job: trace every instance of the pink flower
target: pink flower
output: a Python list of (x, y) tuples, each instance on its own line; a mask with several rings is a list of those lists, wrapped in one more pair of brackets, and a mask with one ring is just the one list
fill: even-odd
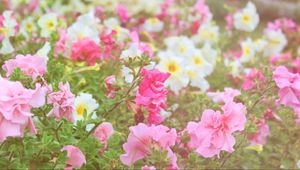
[(247, 74), (246, 75), (245, 79), (243, 83), (242, 88), (244, 90), (249, 90), (255, 87), (255, 80), (265, 81), (265, 78), (261, 71), (255, 68), (254, 69), (250, 69), (252, 70)]
[(60, 37), (58, 41), (56, 42), (54, 52), (56, 56), (56, 58), (58, 54), (63, 53), (66, 47), (66, 43), (67, 37), (66, 30), (64, 29), (60, 29), (59, 32)]
[(279, 94), (279, 98), (278, 103), (294, 109), (295, 112), (298, 117), (297, 123), (300, 119), (300, 103), (299, 99), (300, 95), (300, 76), (297, 72), (296, 74), (289, 72), (287, 68), (283, 66), (278, 66), (273, 73), (273, 79), (279, 89), (278, 94)]
[(229, 31), (233, 28), (233, 15), (226, 15), (225, 19), (226, 21), (226, 30)]
[(157, 169), (153, 166), (149, 166), (145, 165), (146, 166), (141, 167), (141, 170), (155, 170)]
[(118, 15), (123, 23), (126, 23), (129, 19), (128, 12), (125, 6), (121, 4), (118, 4), (116, 10)]
[(100, 60), (100, 55), (101, 55), (99, 46), (92, 40), (91, 40), (87, 38), (83, 38), (85, 39), (81, 39), (72, 44), (71, 51), (71, 58), (76, 61), (85, 61), (89, 64), (87, 65), (94, 65), (99, 58)]
[(230, 88), (224, 88), (224, 92), (208, 92), (207, 95), (209, 97), (216, 103), (225, 103), (229, 101), (231, 101), (232, 102), (236, 96), (239, 96), (241, 94), (239, 90), (234, 89)]
[(106, 96), (109, 98), (114, 98), (115, 96), (115, 91), (116, 91), (119, 89), (113, 85), (116, 83), (115, 76), (113, 75), (110, 76), (106, 77), (104, 81), (106, 89), (107, 89)]
[(260, 144), (265, 145), (266, 143), (266, 139), (267, 137), (270, 133), (269, 127), (266, 123), (264, 119), (261, 120), (257, 123), (258, 131), (249, 135), (248, 138), (248, 139), (251, 143), (253, 145)]
[(52, 110), (48, 113), (48, 116), (55, 117), (57, 121), (58, 120), (62, 120), (60, 119), (65, 118), (69, 121), (72, 122), (74, 121), (73, 113), (75, 112), (74, 104), (75, 100), (75, 98), (70, 89), (69, 83), (63, 84), (64, 83), (59, 83), (59, 91), (57, 92), (52, 92), (52, 93), (48, 95), (48, 104), (52, 104), (53, 106)]
[(274, 54), (269, 60), (270, 63), (272, 64), (276, 64), (278, 62), (288, 60), (288, 59), (290, 56), (290, 54)]
[(93, 135), (98, 139), (99, 139), (100, 144), (101, 143), (106, 143), (109, 138), (114, 134), (114, 130), (111, 124), (112, 123), (106, 122), (104, 122), (100, 124), (96, 129)]
[(102, 33), (100, 36), (101, 42), (104, 47), (103, 48), (101, 57), (102, 61), (104, 59), (110, 58), (113, 58), (112, 52), (116, 50), (117, 45), (116, 42), (113, 37), (118, 33), (114, 30), (113, 30), (108, 34)]
[(65, 169), (68, 169), (79, 168), (84, 164), (86, 163), (86, 160), (84, 155), (79, 148), (76, 147), (71, 145), (66, 145), (68, 146), (64, 146), (61, 151), (67, 151), (67, 157), (69, 158), (66, 162), (67, 166), (66, 164)]
[(207, 158), (215, 155), (219, 155), (220, 151), (223, 150), (231, 153), (234, 151), (233, 146), (235, 143), (235, 137), (231, 134), (237, 131), (241, 131), (244, 129), (246, 121), (246, 109), (244, 105), (240, 103), (228, 102), (222, 108), (224, 115), (219, 111), (209, 110), (205, 110), (202, 115), (201, 121), (197, 123), (195, 122), (189, 122), (186, 129), (191, 139), (188, 145), (191, 149), (196, 149), (195, 151), (202, 156)]
[(19, 68), (22, 70), (23, 74), (30, 76), (35, 80), (38, 76), (42, 76), (47, 72), (46, 63), (43, 58), (37, 56), (27, 55), (26, 56), (22, 55), (18, 55), (17, 54), (16, 59), (11, 59), (6, 61), (4, 65), (2, 67), (5, 72), (6, 72), (6, 76), (8, 77), (13, 73), (14, 69), (18, 67)]
[(126, 153), (120, 156), (120, 158), (123, 164), (130, 166), (135, 163), (135, 162), (148, 156), (152, 153), (153, 149), (156, 149), (160, 151), (166, 151), (170, 160), (170, 164), (173, 169), (178, 169), (177, 162), (176, 164), (177, 158), (173, 152), (170, 147), (174, 146), (177, 138), (177, 134), (175, 129), (169, 129), (168, 127), (161, 125), (156, 126), (154, 125), (148, 126), (140, 122), (138, 125), (130, 127), (130, 133), (127, 142), (123, 144), (123, 148)]
[(0, 94), (0, 142), (4, 141), (8, 137), (23, 137), (25, 128), (28, 128), (31, 134), (36, 134), (37, 132), (33, 123), (32, 118), (31, 108), (33, 107), (35, 108), (40, 107), (45, 104), (45, 100), (46, 90), (38, 84), (36, 85), (36, 89), (34, 90), (24, 88), (20, 82), (15, 82), (9, 81), (1, 77), (0, 78), (0, 88), (1, 86)]

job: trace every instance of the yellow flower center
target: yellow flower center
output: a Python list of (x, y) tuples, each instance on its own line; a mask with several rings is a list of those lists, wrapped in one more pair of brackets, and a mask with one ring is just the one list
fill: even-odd
[(269, 42), (272, 44), (276, 44), (274, 45), (280, 44), (280, 42), (279, 38), (275, 37), (273, 37), (269, 39)]
[(46, 28), (50, 29), (54, 28), (55, 25), (53, 21), (49, 21), (47, 22), (46, 23)]
[(249, 24), (251, 20), (251, 17), (248, 15), (244, 15), (242, 18), (242, 22), (245, 24)]
[(186, 48), (184, 46), (180, 46), (179, 51), (181, 54), (185, 53), (186, 52)]
[(31, 24), (26, 24), (26, 26), (25, 27), (27, 32), (32, 32), (33, 25)]
[(188, 76), (193, 79), (194, 77), (195, 79), (196, 75), (193, 71), (189, 70), (190, 71), (187, 71)]
[(250, 53), (250, 48), (248, 47), (244, 47), (243, 50), (243, 54), (248, 56)]
[(79, 104), (76, 109), (77, 115), (78, 117), (82, 117), (84, 113), (84, 112), (86, 109), (84, 105), (85, 104)]
[(159, 20), (156, 18), (153, 18), (149, 19), (149, 21), (151, 25), (155, 25), (159, 23)]
[(194, 64), (199, 65), (203, 64), (202, 63), (202, 61), (200, 57), (199, 56), (195, 56), (194, 59)]
[(210, 38), (210, 40), (215, 40), (215, 36), (216, 37), (214, 32), (210, 32), (209, 36)]
[(4, 27), (0, 27), (0, 34), (5, 35), (8, 33), (8, 29)]
[(170, 62), (170, 64), (169, 62), (167, 66), (168, 72), (173, 73), (177, 72), (180, 68), (179, 69), (179, 65), (175, 62)]

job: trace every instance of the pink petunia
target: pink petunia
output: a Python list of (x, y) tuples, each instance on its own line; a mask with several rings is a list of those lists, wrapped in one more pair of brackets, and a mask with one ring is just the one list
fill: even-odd
[(177, 134), (175, 129), (169, 129), (168, 127), (161, 125), (156, 126), (154, 125), (149, 126), (140, 122), (138, 125), (130, 127), (130, 133), (127, 142), (123, 144), (123, 148), (126, 153), (121, 155), (120, 158), (122, 163), (128, 166), (130, 166), (140, 159), (143, 159), (150, 155), (154, 149), (167, 152), (167, 155), (170, 160), (170, 166), (173, 169), (178, 169), (177, 162), (176, 164), (177, 158), (173, 152), (170, 147), (174, 146), (177, 138)]
[(259, 121), (258, 121), (257, 125), (258, 131), (249, 135), (248, 138), (248, 139), (251, 143), (252, 145), (259, 144), (265, 145), (266, 143), (266, 139), (267, 137), (270, 133), (269, 126), (267, 125), (265, 120), (263, 119)]
[(169, 73), (163, 73), (156, 69), (150, 70), (142, 69), (141, 74), (143, 78), (142, 82), (140, 84), (137, 92), (135, 101), (138, 106), (143, 107), (148, 111), (150, 116), (149, 115), (148, 122), (151, 123), (158, 124), (162, 122), (163, 119), (161, 117), (159, 113), (166, 107), (165, 101), (166, 103), (167, 95), (168, 91), (165, 86), (164, 83), (170, 75)]
[(65, 169), (68, 169), (79, 168), (84, 164), (86, 164), (86, 160), (84, 155), (79, 148), (76, 147), (71, 145), (66, 145), (68, 146), (64, 146), (61, 150), (62, 151), (67, 151), (67, 155), (68, 159), (66, 162), (67, 166), (66, 164)]
[(66, 43), (67, 37), (66, 30), (64, 29), (60, 29), (59, 32), (59, 40), (56, 42), (54, 50), (55, 56), (56, 57), (58, 56), (56, 55), (63, 53), (65, 51), (66, 47)]
[(248, 74), (246, 74), (245, 79), (242, 85), (242, 89), (245, 90), (249, 90), (255, 87), (255, 80), (259, 80), (260, 82), (265, 81), (265, 78), (261, 71), (255, 68), (253, 70), (252, 68)]
[(121, 4), (118, 4), (116, 10), (117, 13), (123, 23), (127, 22), (129, 19), (128, 12), (125, 6)]
[(114, 134), (114, 130), (111, 124), (112, 123), (106, 122), (104, 122), (100, 124), (96, 129), (93, 135), (98, 139), (100, 143), (106, 143), (109, 138)]
[(235, 139), (232, 133), (244, 130), (245, 125), (246, 121), (246, 109), (244, 105), (240, 103), (228, 102), (222, 107), (223, 113), (222, 115), (220, 111), (209, 110), (205, 110), (202, 115), (200, 122), (189, 122), (186, 129), (191, 139), (188, 145), (191, 149), (195, 149), (196, 152), (200, 155), (207, 158), (212, 157), (219, 154), (221, 150), (223, 150), (231, 153), (234, 151), (233, 146), (235, 143)]
[(85, 39), (80, 39), (73, 43), (71, 47), (71, 58), (76, 61), (85, 61), (89, 64), (87, 65), (94, 65), (100, 58), (101, 57), (100, 48), (94, 41), (87, 38), (83, 38)]
[(240, 91), (235, 89), (229, 88), (224, 88), (224, 92), (208, 92), (207, 95), (209, 97), (216, 103), (225, 103), (229, 101), (233, 101), (235, 97), (240, 95), (241, 93)]
[(36, 89), (34, 90), (24, 88), (20, 82), (12, 82), (0, 77), (0, 88), (1, 86), (0, 95), (0, 141), (4, 141), (8, 137), (22, 137), (24, 134), (25, 128), (28, 128), (31, 134), (36, 134), (37, 132), (33, 123), (32, 118), (33, 114), (30, 112), (31, 108), (35, 108), (40, 107), (45, 104), (45, 100), (46, 90), (38, 84), (36, 85)]
[(46, 63), (44, 59), (41, 57), (29, 55), (17, 55), (15, 59), (11, 59), (6, 61), (4, 65), (2, 67), (5, 72), (6, 72), (6, 76), (9, 77), (13, 72), (15, 68), (19, 68), (22, 70), (23, 74), (30, 76), (35, 80), (38, 76), (43, 76), (47, 71)]
[(116, 83), (115, 76), (113, 75), (110, 76), (106, 77), (104, 81), (106, 89), (107, 90), (106, 95), (108, 98), (112, 98), (112, 99), (116, 96), (115, 92), (119, 89), (113, 85)]
[(74, 107), (75, 98), (70, 89), (69, 83), (63, 84), (64, 83), (59, 83), (59, 91), (57, 92), (53, 92), (48, 95), (48, 104), (52, 104), (53, 106), (52, 110), (48, 113), (48, 116), (57, 118), (56, 119), (56, 120), (60, 120), (63, 118), (64, 118), (71, 122), (75, 122), (74, 121), (73, 113), (75, 112), (75, 105)]

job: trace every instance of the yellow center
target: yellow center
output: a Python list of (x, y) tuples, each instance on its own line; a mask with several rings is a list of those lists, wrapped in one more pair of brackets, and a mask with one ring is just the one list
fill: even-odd
[(26, 27), (25, 27), (27, 32), (32, 32), (32, 28), (33, 28), (32, 24), (27, 24)]
[(200, 57), (199, 56), (195, 56), (194, 59), (194, 64), (199, 65), (203, 64), (202, 63), (202, 61)]
[(170, 62), (170, 64), (169, 62), (167, 66), (168, 72), (173, 73), (177, 72), (179, 69), (179, 67), (177, 63), (175, 62)]
[(8, 29), (4, 27), (0, 27), (0, 34), (5, 35), (8, 33)]
[(194, 77), (195, 79), (196, 75), (193, 71), (188, 70), (190, 71), (187, 71), (188, 76), (193, 79)]
[(86, 109), (84, 105), (85, 104), (79, 104), (76, 109), (77, 115), (78, 117), (82, 117), (84, 113), (84, 112)]
[(179, 51), (181, 54), (185, 53), (186, 52), (186, 48), (184, 46), (180, 46)]
[(272, 44), (276, 44), (274, 45), (280, 44), (280, 42), (279, 38), (275, 37), (273, 37), (269, 39), (269, 42)]
[(250, 53), (250, 48), (248, 47), (244, 47), (243, 50), (243, 54), (248, 56)]
[(151, 25), (155, 25), (158, 24), (159, 20), (156, 18), (153, 18), (149, 19), (149, 21)]
[(46, 27), (49, 29), (52, 29), (54, 26), (54, 22), (53, 21), (49, 21), (46, 23)]
[(215, 40), (215, 36), (214, 32), (210, 32), (210, 35), (209, 33), (210, 40)]
[(252, 18), (248, 15), (244, 15), (242, 18), (242, 22), (245, 24), (249, 24), (251, 19)]

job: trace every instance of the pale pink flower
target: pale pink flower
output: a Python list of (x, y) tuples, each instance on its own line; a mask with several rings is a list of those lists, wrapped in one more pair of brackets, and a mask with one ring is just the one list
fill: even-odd
[(56, 42), (54, 50), (55, 55), (57, 58), (57, 55), (63, 53), (65, 51), (66, 47), (66, 43), (67, 37), (66, 30), (64, 29), (60, 29), (59, 32), (59, 37), (60, 37), (58, 41)]
[(189, 122), (186, 129), (191, 139), (188, 145), (191, 149), (195, 149), (197, 153), (204, 157), (212, 157), (219, 154), (221, 150), (223, 150), (231, 153), (234, 151), (233, 146), (235, 143), (235, 139), (232, 133), (244, 130), (245, 125), (246, 121), (246, 108), (242, 103), (227, 102), (222, 108), (224, 115), (219, 111), (209, 110), (205, 110), (202, 115), (200, 122)]
[(225, 103), (229, 101), (231, 101), (232, 102), (237, 95), (238, 97), (241, 93), (240, 91), (235, 89), (229, 88), (224, 88), (224, 92), (208, 92), (207, 95), (209, 97), (216, 103)]
[(104, 81), (107, 92), (106, 91), (106, 96), (109, 98), (113, 98), (116, 96), (115, 92), (119, 89), (113, 85), (116, 83), (115, 76), (113, 75), (110, 76), (106, 77)]
[(142, 106), (148, 111), (152, 118), (147, 120), (151, 123), (157, 124), (161, 123), (161, 119), (151, 119), (155, 117), (159, 118), (160, 116), (159, 114), (161, 110), (163, 110), (166, 106), (165, 101), (166, 103), (167, 95), (168, 91), (165, 86), (164, 83), (170, 75), (169, 73), (163, 73), (156, 69), (151, 70), (151, 71), (144, 69), (142, 69), (141, 74), (143, 78), (142, 82), (140, 84), (137, 92), (135, 101), (138, 106)]
[(35, 108), (40, 107), (45, 104), (45, 100), (46, 90), (38, 84), (36, 85), (36, 89), (34, 90), (24, 88), (20, 82), (15, 82), (9, 81), (1, 77), (0, 78), (0, 88), (1, 86), (0, 95), (0, 142), (4, 141), (8, 137), (23, 137), (25, 128), (28, 128), (31, 134), (36, 134), (37, 132), (33, 123), (32, 118), (33, 115), (30, 110), (34, 107)]
[(48, 113), (48, 116), (57, 118), (56, 119), (56, 120), (60, 120), (63, 118), (64, 118), (71, 122), (75, 122), (74, 121), (73, 113), (75, 112), (74, 101), (75, 103), (75, 98), (70, 89), (69, 83), (63, 84), (64, 83), (59, 83), (59, 91), (57, 92), (53, 92), (48, 95), (48, 104), (52, 104), (53, 106), (52, 110)]
[(67, 151), (67, 155), (68, 159), (66, 162), (67, 166), (66, 164), (65, 169), (66, 169), (81, 168), (82, 165), (87, 163), (84, 155), (80, 149), (76, 147), (71, 145), (67, 145), (62, 148), (61, 151)]
[(284, 61), (288, 60), (288, 59), (290, 56), (290, 54), (274, 54), (269, 60), (270, 63), (272, 64), (276, 64), (277, 62)]
[(47, 71), (46, 63), (44, 59), (41, 57), (29, 55), (23, 56), (25, 55), (17, 55), (15, 59), (11, 59), (6, 61), (4, 65), (2, 67), (5, 72), (6, 72), (6, 76), (8, 77), (13, 73), (14, 69), (18, 67), (19, 68), (22, 70), (23, 74), (30, 76), (35, 80), (38, 76), (43, 76)]
[(127, 22), (129, 19), (128, 12), (125, 6), (121, 4), (118, 4), (116, 10), (117, 13), (123, 23)]
[(273, 73), (273, 79), (279, 89), (278, 93), (279, 97), (278, 103), (294, 109), (295, 112), (298, 117), (297, 123), (298, 121), (299, 123), (300, 115), (300, 100), (299, 102), (300, 94), (300, 76), (297, 72), (296, 74), (289, 72), (287, 68), (283, 66), (278, 66)]
[(130, 133), (127, 142), (123, 144), (123, 148), (126, 153), (120, 156), (122, 163), (128, 166), (130, 166), (140, 159), (143, 159), (151, 154), (154, 149), (167, 152), (170, 160), (170, 166), (174, 169), (178, 169), (177, 162), (176, 164), (177, 158), (173, 152), (170, 147), (174, 146), (177, 138), (177, 134), (175, 129), (169, 129), (168, 127), (161, 125), (156, 126), (154, 125), (149, 126), (142, 123), (139, 123), (138, 125), (130, 127)]
[(89, 64), (87, 65), (93, 65), (100, 59), (101, 55), (99, 46), (92, 40), (91, 40), (87, 38), (83, 38), (85, 39), (80, 39), (73, 43), (71, 47), (71, 58), (76, 61), (85, 61)]
[(269, 127), (266, 123), (267, 122), (263, 119), (259, 121), (258, 120), (257, 125), (258, 131), (249, 135), (248, 138), (248, 139), (251, 143), (253, 145), (260, 144), (265, 145), (266, 143), (266, 139), (268, 135), (269, 137), (270, 132)]
[(98, 139), (100, 143), (107, 143), (108, 139), (114, 134), (114, 130), (111, 124), (112, 123), (106, 122), (104, 122), (100, 124), (95, 130), (93, 135)]
[(261, 82), (265, 81), (265, 78), (261, 71), (255, 68), (253, 68), (253, 70), (252, 68), (248, 74), (246, 74), (245, 79), (243, 83), (242, 88), (244, 90), (249, 90), (255, 87), (255, 80), (257, 80)]
[(233, 26), (233, 16), (231, 13), (230, 15), (226, 15), (225, 19), (226, 21), (226, 30), (228, 31), (232, 30)]

